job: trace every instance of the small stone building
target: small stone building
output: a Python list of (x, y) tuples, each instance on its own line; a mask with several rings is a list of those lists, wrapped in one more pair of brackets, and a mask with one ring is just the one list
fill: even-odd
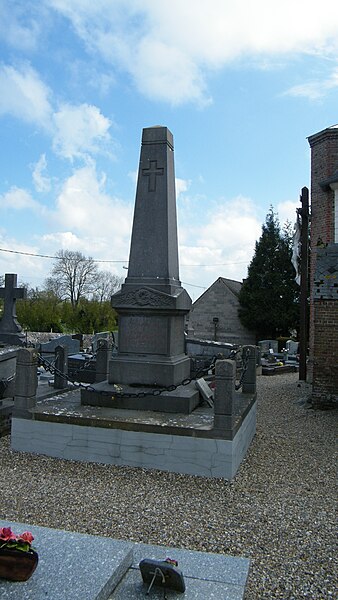
[(248, 344), (255, 344), (255, 332), (250, 331), (241, 324), (238, 314), (239, 304), (238, 296), (242, 285), (240, 282), (220, 277), (193, 303), (189, 314), (188, 329), (188, 333), (189, 337), (194, 337), (198, 339), (206, 339), (211, 340), (239, 345)]
[(310, 266), (310, 301), (309, 346), (310, 350), (309, 363), (309, 378), (312, 382), (312, 398), (314, 405), (323, 406), (338, 400), (338, 126), (336, 125), (313, 135), (308, 138), (311, 149), (311, 243)]

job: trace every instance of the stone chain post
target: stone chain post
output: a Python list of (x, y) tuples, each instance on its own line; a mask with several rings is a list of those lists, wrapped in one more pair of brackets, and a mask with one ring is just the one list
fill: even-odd
[(242, 393), (255, 394), (256, 392), (256, 346), (250, 345), (243, 347), (243, 357), (246, 357), (248, 351), (248, 358), (247, 367), (244, 376), (242, 386)]
[(111, 353), (111, 346), (107, 339), (98, 339), (97, 345), (96, 358), (96, 370), (95, 381), (98, 382), (106, 380), (108, 377), (109, 360)]
[(234, 408), (235, 392), (236, 366), (235, 361), (226, 359), (227, 360), (217, 360), (215, 366), (215, 384), (214, 407), (214, 429), (232, 429)]
[(15, 391), (13, 416), (25, 418), (29, 417), (28, 410), (36, 405), (36, 393), (38, 382), (37, 372), (38, 360), (38, 351), (34, 348), (23, 348), (18, 350), (16, 365)]
[(55, 349), (55, 357), (56, 359), (55, 364), (56, 368), (66, 377), (63, 377), (59, 374), (55, 373), (54, 378), (54, 389), (63, 389), (68, 387), (67, 374), (68, 376), (68, 350), (66, 346), (62, 345), (58, 345)]

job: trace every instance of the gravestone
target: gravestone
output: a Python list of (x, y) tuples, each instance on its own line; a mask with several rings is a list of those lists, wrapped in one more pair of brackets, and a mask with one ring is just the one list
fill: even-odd
[[(173, 135), (166, 127), (151, 127), (143, 130), (141, 151), (131, 244), (127, 277), (120, 291), (113, 295), (112, 304), (119, 316), (119, 342), (118, 353), (110, 362), (108, 382), (114, 384), (157, 387), (174, 386), (190, 376), (190, 360), (185, 352), (184, 325), (185, 317), (191, 308), (191, 299), (181, 284), (179, 276)], [(200, 400), (195, 386), (182, 392), (178, 390), (176, 395), (192, 410)], [(158, 396), (158, 405), (164, 410), (167, 403), (174, 400)], [(139, 407), (147, 410), (147, 399), (140, 400)]]
[(112, 340), (112, 333), (109, 331), (105, 331), (103, 332), (98, 332), (93, 335), (92, 340), (92, 350), (95, 354), (98, 348), (99, 342), (99, 340), (105, 339), (108, 342)]
[(9, 348), (8, 347), (0, 349), (0, 400), (5, 397), (12, 397), (14, 394), (15, 377), (16, 367), (16, 363), (18, 348)]
[(299, 342), (292, 340), (288, 340), (286, 343), (286, 349), (288, 354), (291, 355), (295, 355), (298, 353), (299, 343)]
[(261, 350), (261, 353), (264, 354), (269, 353), (271, 349), (273, 353), (277, 353), (278, 351), (278, 341), (276, 340), (262, 340), (257, 342)]
[(4, 299), (4, 307), (2, 319), (0, 321), (0, 343), (11, 345), (21, 345), (25, 342), (25, 337), (22, 331), (22, 328), (17, 320), (16, 309), (16, 300), (26, 298), (26, 289), (17, 287), (17, 274), (5, 274), (5, 287), (0, 289), (0, 298)]
[(50, 358), (54, 357), (55, 351), (58, 346), (63, 346), (67, 349), (68, 355), (78, 353), (80, 350), (80, 340), (76, 339), (69, 335), (63, 335), (52, 339), (47, 342), (36, 345), (39, 351), (43, 358), (52, 359)]

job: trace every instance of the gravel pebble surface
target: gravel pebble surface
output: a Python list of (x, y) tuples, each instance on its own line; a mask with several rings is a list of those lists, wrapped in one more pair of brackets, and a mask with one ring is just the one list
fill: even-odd
[(338, 598), (335, 572), (336, 526), (334, 514), (335, 498), (335, 436), (337, 415), (335, 411), (313, 411), (306, 403), (309, 392), (307, 384), (298, 381), (297, 373), (258, 378), (258, 412), (257, 433), (234, 481), (191, 476), (125, 467), (69, 461), (11, 451), (9, 436), (0, 439), (0, 465), (1, 489), (0, 518), (127, 540), (251, 558), (251, 565), (245, 600), (274, 598), (322, 600)]

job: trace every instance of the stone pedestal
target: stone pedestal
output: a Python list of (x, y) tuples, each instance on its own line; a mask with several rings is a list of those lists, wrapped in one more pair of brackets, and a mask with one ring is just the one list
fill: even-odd
[(109, 383), (115, 383), (160, 386), (176, 385), (190, 376), (190, 358), (185, 354), (184, 335), (184, 317), (190, 306), (190, 298), (184, 289), (178, 287), (173, 294), (167, 294), (151, 288), (140, 288), (125, 292), (128, 284), (124, 284), (121, 292), (113, 297), (113, 304), (119, 315), (119, 348), (118, 355), (110, 361), (109, 376)]

